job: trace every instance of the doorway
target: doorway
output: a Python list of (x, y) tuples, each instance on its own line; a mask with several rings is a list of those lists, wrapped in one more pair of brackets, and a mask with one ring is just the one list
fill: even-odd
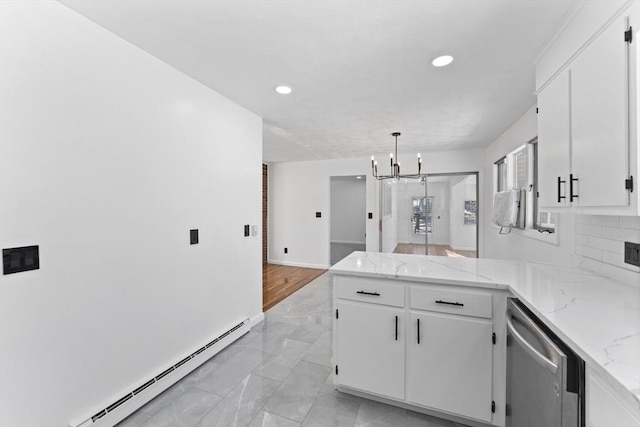
[(388, 183), (381, 183), (381, 187), (391, 187), (392, 197), (389, 198), (395, 206), (386, 209), (380, 241), (383, 252), (436, 255), (454, 257), (477, 257), (479, 244), (478, 237), (478, 172), (471, 173), (429, 174), (418, 180), (404, 179)]
[(366, 176), (360, 175), (352, 176), (330, 176), (330, 264), (333, 265), (353, 252), (366, 250)]

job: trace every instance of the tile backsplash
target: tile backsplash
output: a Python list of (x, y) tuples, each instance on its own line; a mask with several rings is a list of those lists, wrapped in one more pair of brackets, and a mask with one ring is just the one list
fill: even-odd
[(635, 216), (575, 215), (575, 253), (577, 260), (581, 267), (613, 278), (633, 285), (640, 286), (640, 267), (624, 263), (624, 241), (640, 243), (640, 216)]

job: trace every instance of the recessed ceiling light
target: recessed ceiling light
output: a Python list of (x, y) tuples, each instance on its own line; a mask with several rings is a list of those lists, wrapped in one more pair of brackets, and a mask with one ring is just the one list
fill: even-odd
[(362, 179), (362, 176), (358, 176), (355, 178), (359, 179)]
[(292, 92), (292, 88), (288, 86), (286, 86), (282, 85), (284, 86), (279, 86), (275, 87), (275, 91), (280, 94), (289, 94)]
[(453, 61), (453, 57), (449, 55), (445, 55), (437, 57), (431, 61), (431, 64), (436, 67), (440, 67), (448, 65)]

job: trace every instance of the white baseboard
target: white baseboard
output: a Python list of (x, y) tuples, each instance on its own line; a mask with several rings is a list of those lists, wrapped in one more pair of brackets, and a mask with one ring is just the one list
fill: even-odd
[(265, 316), (264, 312), (262, 312), (257, 315), (251, 318), (250, 319), (250, 325), (251, 329), (253, 327), (259, 323), (264, 320)]
[(453, 247), (451, 248), (455, 251), (456, 250), (473, 251), (476, 251), (476, 247)]
[(330, 244), (331, 243), (335, 243), (348, 244), (353, 244), (366, 245), (366, 242), (364, 241), (353, 241), (335, 240), (331, 240)]
[(289, 266), (306, 268), (321, 269), (327, 269), (331, 266), (327, 265), (314, 264), (304, 263), (293, 262), (287, 261), (275, 260), (269, 259), (268, 262), (269, 264), (273, 264)]

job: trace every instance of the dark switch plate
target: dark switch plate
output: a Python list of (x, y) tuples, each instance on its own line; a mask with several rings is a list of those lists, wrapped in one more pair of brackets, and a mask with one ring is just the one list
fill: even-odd
[(248, 225), (244, 225), (244, 236), (246, 237), (250, 236), (250, 226)]
[(368, 219), (373, 219), (373, 214), (374, 213), (370, 212), (368, 214)]
[(626, 263), (637, 266), (640, 266), (640, 243), (625, 242), (624, 261)]
[(3, 275), (32, 270), (39, 269), (39, 246), (34, 246), (22, 247), (3, 249)]
[(321, 212), (316, 212), (315, 216), (317, 217), (315, 218), (321, 218)]
[(198, 244), (199, 242), (199, 233), (198, 229), (192, 229), (194, 230), (190, 230), (190, 244)]

